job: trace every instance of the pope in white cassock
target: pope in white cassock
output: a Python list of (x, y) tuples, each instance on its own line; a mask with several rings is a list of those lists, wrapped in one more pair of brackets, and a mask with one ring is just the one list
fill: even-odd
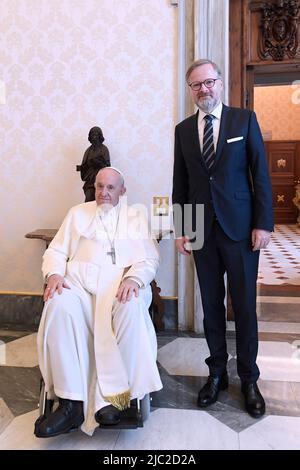
[(162, 385), (156, 363), (157, 346), (155, 333), (148, 309), (151, 301), (151, 291), (150, 282), (154, 279), (159, 260), (156, 242), (149, 236), (147, 223), (141, 212), (126, 205), (120, 197), (125, 194), (124, 180), (120, 171), (112, 167), (99, 170), (95, 183), (97, 200), (72, 207), (55, 237), (44, 254), (42, 270), (48, 284), (44, 294), (45, 304), (38, 333), (38, 346), (39, 364), (49, 398), (59, 397), (59, 407), (47, 417), (40, 417), (35, 424), (36, 437), (48, 437), (67, 432), (80, 426), (83, 431), (91, 435), (98, 424), (117, 424), (120, 420), (120, 411), (129, 407), (131, 399), (142, 398), (146, 394), (161, 389)]

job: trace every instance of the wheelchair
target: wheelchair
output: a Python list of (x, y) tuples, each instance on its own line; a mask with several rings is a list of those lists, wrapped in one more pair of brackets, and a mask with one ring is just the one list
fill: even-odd
[[(112, 425), (101, 425), (101, 428), (126, 429), (136, 429), (143, 426), (143, 424), (148, 418), (150, 414), (151, 402), (150, 394), (146, 394), (142, 399), (135, 399), (130, 401), (130, 408), (121, 411), (121, 418), (120, 423)], [(39, 409), (39, 418), (43, 417), (48, 417), (52, 412), (55, 405), (55, 400), (47, 398), (47, 393), (45, 390), (45, 384), (43, 379), (41, 376), (40, 383), (40, 391), (38, 407)], [(152, 301), (149, 309), (149, 313), (154, 325), (156, 331), (157, 331), (157, 327), (154, 322), (155, 313), (156, 313), (154, 302)]]
[[(121, 412), (121, 419), (120, 423), (113, 425), (101, 425), (101, 428), (118, 429), (136, 429), (140, 427), (143, 427), (143, 423), (147, 420), (150, 414), (150, 405), (151, 399), (150, 394), (146, 394), (142, 399), (137, 399), (131, 400), (130, 408), (127, 409)], [(39, 417), (43, 416), (48, 417), (51, 413), (55, 405), (55, 400), (47, 398), (47, 393), (45, 390), (45, 385), (42, 377), (40, 380), (40, 388), (39, 405), (38, 403), (39, 411)]]

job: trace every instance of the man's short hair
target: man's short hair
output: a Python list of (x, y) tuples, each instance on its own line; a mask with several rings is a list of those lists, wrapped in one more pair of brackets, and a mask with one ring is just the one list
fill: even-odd
[(222, 77), (222, 73), (218, 65), (212, 61), (208, 59), (200, 59), (193, 62), (188, 69), (186, 73), (186, 80), (187, 82), (190, 75), (191, 75), (192, 71), (198, 67), (206, 64), (210, 64), (217, 73), (219, 78), (220, 78)]

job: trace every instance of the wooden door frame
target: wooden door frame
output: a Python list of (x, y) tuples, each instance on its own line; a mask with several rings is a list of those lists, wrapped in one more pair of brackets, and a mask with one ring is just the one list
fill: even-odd
[(250, 18), (251, 14), (250, 7), (252, 0), (230, 0), (229, 5), (229, 106), (253, 109), (253, 95), (254, 75), (267, 71), (278, 74), (282, 71), (282, 73), (300, 74), (300, 57), (294, 59), (281, 61), (265, 60), (257, 60), (251, 61), (250, 40), (251, 33), (250, 28)]

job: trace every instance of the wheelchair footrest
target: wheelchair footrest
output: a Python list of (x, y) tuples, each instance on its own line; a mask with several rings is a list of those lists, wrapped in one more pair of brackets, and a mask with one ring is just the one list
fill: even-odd
[(142, 414), (135, 406), (131, 406), (130, 408), (121, 412), (121, 420), (118, 424), (110, 425), (100, 425), (100, 428), (111, 429), (135, 429), (139, 427), (143, 427), (143, 419)]

